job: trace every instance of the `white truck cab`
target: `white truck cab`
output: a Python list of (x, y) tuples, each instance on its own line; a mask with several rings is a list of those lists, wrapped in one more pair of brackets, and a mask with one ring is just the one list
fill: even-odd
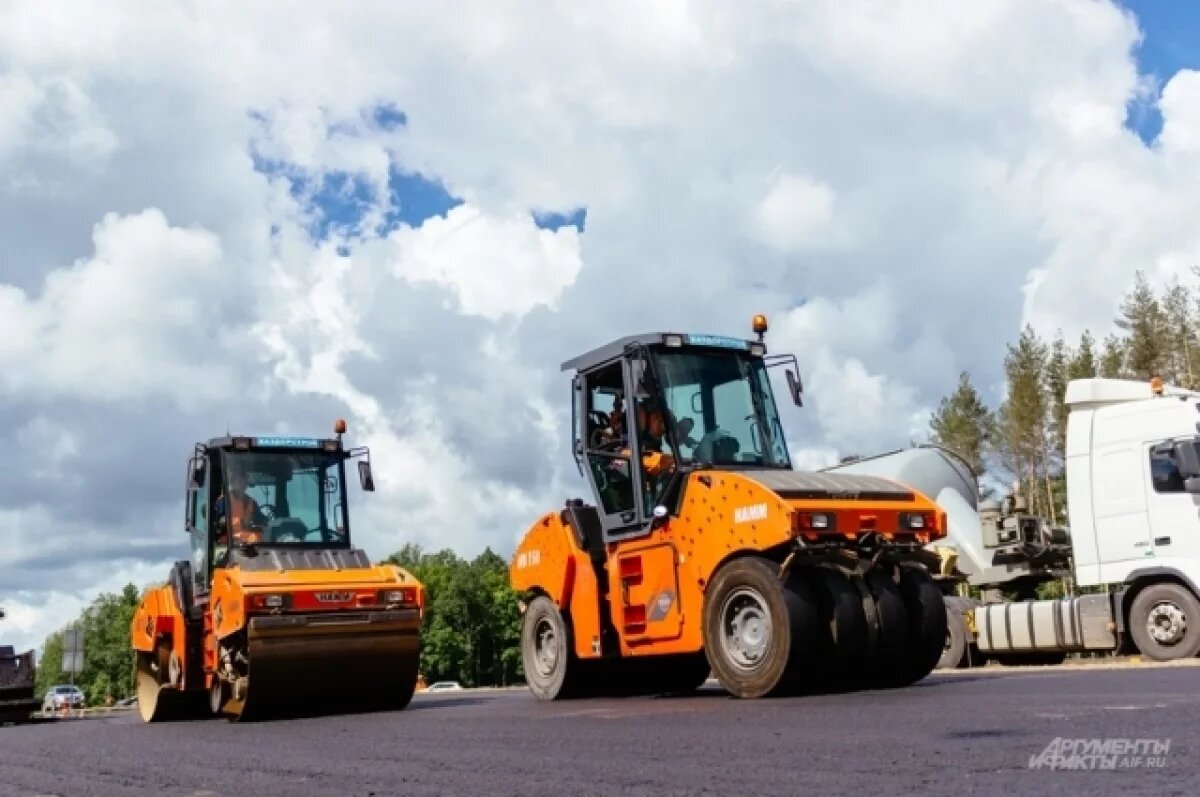
[(977, 649), (987, 654), (1024, 654), (1042, 652), (1135, 651), (1155, 661), (1195, 657), (1200, 650), (1200, 421), (1200, 393), (1163, 385), (1160, 380), (1141, 381), (1092, 378), (1070, 381), (1064, 398), (1068, 409), (1065, 474), (1075, 581), (1079, 588), (1101, 587), (1104, 591), (1051, 600), (986, 603), (972, 609)]

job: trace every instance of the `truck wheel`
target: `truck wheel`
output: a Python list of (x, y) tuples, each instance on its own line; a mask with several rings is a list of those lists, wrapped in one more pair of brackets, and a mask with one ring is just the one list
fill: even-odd
[(1141, 653), (1154, 660), (1165, 661), (1195, 657), (1200, 650), (1200, 601), (1186, 588), (1174, 583), (1159, 583), (1147, 587), (1138, 593), (1131, 606), (1128, 623), (1133, 639)]
[(964, 660), (967, 643), (966, 639), (967, 633), (966, 624), (962, 612), (948, 602), (946, 606), (947, 621), (946, 640), (944, 644), (943, 651), (936, 668), (941, 669), (956, 669), (964, 666)]
[(572, 691), (574, 670), (578, 668), (578, 662), (573, 653), (571, 629), (566, 619), (551, 600), (544, 596), (538, 596), (530, 604), (523, 617), (522, 628), (522, 651), (523, 667), (527, 684), (535, 696), (542, 700), (553, 700), (568, 697)]
[(729, 692), (738, 698), (760, 698), (788, 688), (802, 662), (802, 654), (812, 643), (813, 606), (805, 604), (797, 591), (786, 589), (778, 576), (778, 566), (758, 556), (746, 556), (725, 564), (711, 581), (704, 600), (704, 642), (706, 655), (716, 677)]

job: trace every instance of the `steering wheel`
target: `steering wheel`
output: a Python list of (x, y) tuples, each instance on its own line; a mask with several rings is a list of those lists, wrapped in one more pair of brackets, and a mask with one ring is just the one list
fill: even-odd
[(614, 452), (619, 451), (624, 445), (624, 441), (619, 438), (617, 439), (610, 439), (593, 445), (593, 450), (600, 452)]

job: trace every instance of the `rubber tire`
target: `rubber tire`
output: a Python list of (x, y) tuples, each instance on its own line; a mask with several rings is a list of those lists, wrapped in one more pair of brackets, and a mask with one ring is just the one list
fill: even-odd
[[(1134, 641), (1142, 655), (1157, 661), (1169, 661), (1195, 657), (1200, 650), (1200, 602), (1189, 589), (1174, 583), (1160, 583), (1148, 586), (1138, 593), (1131, 605), (1127, 624)], [(1163, 600), (1172, 601), (1183, 611), (1188, 624), (1183, 641), (1174, 646), (1164, 647), (1151, 638), (1145, 628), (1147, 614), (1154, 604)]]
[(817, 614), (814, 653), (815, 657), (808, 691), (813, 693), (826, 692), (841, 692), (861, 688), (862, 666), (867, 661), (870, 633), (861, 592), (842, 571), (824, 566), (812, 566), (799, 571), (811, 585)]
[[(574, 653), (572, 630), (568, 621), (553, 602), (545, 596), (538, 596), (531, 601), (522, 618), (521, 641), (522, 660), (526, 683), (532, 693), (540, 700), (548, 701), (573, 697), (577, 691), (579, 661)], [(557, 653), (555, 667), (551, 674), (545, 679), (538, 674), (535, 662), (535, 629), (542, 619), (548, 620), (555, 636)]]
[(953, 604), (947, 602), (946, 606), (947, 620), (947, 636), (949, 640), (949, 648), (945, 647), (935, 669), (958, 669), (966, 666), (965, 658), (967, 643), (967, 631), (965, 619), (961, 611), (955, 608)]
[(944, 649), (948, 618), (944, 596), (928, 573), (920, 566), (901, 566), (898, 587), (906, 606), (908, 618), (908, 637), (905, 653), (889, 676), (887, 685), (893, 687), (903, 687), (911, 685), (925, 678), (935, 669)]
[[(720, 568), (710, 582), (704, 600), (703, 615), (704, 625), (703, 632), (705, 652), (713, 673), (724, 688), (737, 698), (756, 699), (786, 691), (793, 681), (805, 650), (812, 642), (812, 628), (805, 622), (812, 617), (811, 607), (804, 604), (797, 592), (784, 588), (778, 573), (778, 564), (757, 556), (746, 556), (729, 561)], [(740, 669), (722, 654), (722, 639), (721, 606), (731, 592), (743, 586), (754, 589), (762, 598), (771, 623), (771, 635), (765, 656), (753, 670), (747, 671)]]
[(864, 580), (874, 606), (877, 627), (875, 632), (876, 644), (865, 666), (864, 686), (886, 685), (890, 680), (887, 675), (896, 664), (904, 659), (908, 643), (908, 610), (890, 568), (874, 567), (866, 573)]

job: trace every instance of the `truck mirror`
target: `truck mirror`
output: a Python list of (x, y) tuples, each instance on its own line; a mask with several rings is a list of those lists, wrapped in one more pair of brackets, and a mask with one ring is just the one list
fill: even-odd
[(786, 373), (788, 385), (794, 404), (799, 407), (803, 406), (801, 395), (802, 393), (802, 384), (799, 377), (792, 370), (788, 369)]
[(375, 489), (370, 463), (364, 460), (357, 463), (360, 479), (360, 483), (364, 491), (374, 491)]
[(1200, 452), (1197, 441), (1184, 441), (1174, 444), (1173, 458), (1181, 476), (1186, 480), (1200, 477)]

